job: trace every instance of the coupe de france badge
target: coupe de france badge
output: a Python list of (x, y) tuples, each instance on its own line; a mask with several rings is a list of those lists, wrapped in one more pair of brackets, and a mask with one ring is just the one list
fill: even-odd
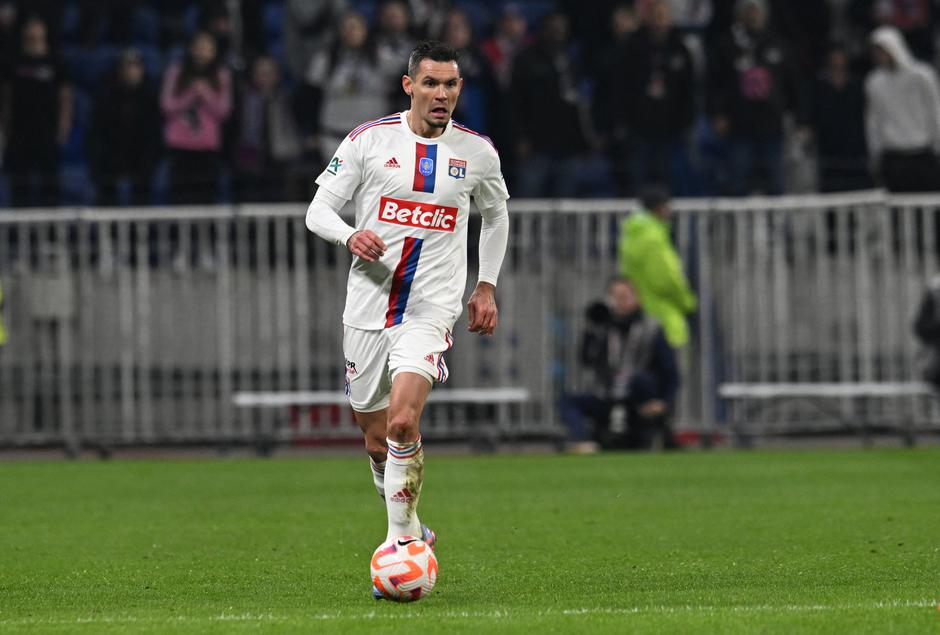
[(465, 178), (467, 163), (465, 160), (451, 158), (449, 161), (448, 175), (456, 179), (461, 179)]
[(343, 164), (343, 160), (339, 157), (335, 156), (330, 162), (326, 171), (331, 174), (336, 175), (339, 170)]
[(423, 157), (419, 159), (419, 173), (426, 177), (431, 175), (434, 171), (434, 159), (427, 157)]

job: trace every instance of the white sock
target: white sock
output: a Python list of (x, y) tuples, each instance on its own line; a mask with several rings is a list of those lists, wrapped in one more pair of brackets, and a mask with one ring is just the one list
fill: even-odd
[(385, 494), (384, 485), (386, 461), (377, 462), (370, 457), (370, 461), (371, 469), (375, 486), (380, 498), (385, 499)]
[(385, 472), (385, 489), (389, 494), (385, 498), (388, 517), (388, 529), (387, 540), (404, 535), (422, 538), (421, 529), (416, 510), (423, 482), (423, 452), (420, 435), (416, 441), (408, 443), (398, 443), (388, 438), (388, 455)]

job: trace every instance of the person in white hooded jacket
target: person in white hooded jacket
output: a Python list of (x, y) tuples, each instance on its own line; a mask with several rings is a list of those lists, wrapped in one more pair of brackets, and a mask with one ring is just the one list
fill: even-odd
[(894, 27), (884, 26), (875, 30), (871, 36), (876, 67), (868, 76), (865, 83), (866, 103), (866, 137), (871, 165), (876, 177), (891, 191), (929, 191), (940, 190), (940, 85), (933, 69), (912, 56), (900, 32)]

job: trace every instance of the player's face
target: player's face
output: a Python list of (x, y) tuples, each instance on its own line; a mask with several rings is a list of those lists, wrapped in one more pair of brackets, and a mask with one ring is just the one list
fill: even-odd
[(421, 61), (414, 79), (407, 75), (403, 76), (403, 88), (411, 98), (411, 110), (418, 119), (431, 128), (444, 128), (449, 121), (457, 102), (462, 85), (457, 62), (440, 62), (426, 59)]

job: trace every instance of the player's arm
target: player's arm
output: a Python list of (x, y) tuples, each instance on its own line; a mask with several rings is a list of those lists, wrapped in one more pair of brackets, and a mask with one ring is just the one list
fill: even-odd
[(320, 187), (309, 207), (306, 216), (306, 225), (309, 230), (328, 241), (346, 246), (354, 255), (371, 262), (376, 260), (385, 254), (386, 245), (375, 233), (369, 230), (358, 231), (342, 219), (339, 212), (345, 204), (347, 200), (332, 193), (324, 187)]
[(386, 245), (375, 233), (369, 230), (358, 231), (343, 221), (338, 212), (354, 194), (363, 180), (361, 146), (348, 137), (340, 145), (327, 167), (316, 179), (316, 183), (320, 186), (307, 212), (306, 225), (312, 232), (333, 243), (345, 245), (353, 255), (370, 262), (375, 261), (385, 253)]
[(495, 298), (495, 288), (508, 241), (509, 225), (508, 211), (505, 199), (481, 211), (483, 219), (479, 244), (479, 271), (477, 285), (468, 302), (469, 331), (491, 336), (498, 324), (498, 311)]

